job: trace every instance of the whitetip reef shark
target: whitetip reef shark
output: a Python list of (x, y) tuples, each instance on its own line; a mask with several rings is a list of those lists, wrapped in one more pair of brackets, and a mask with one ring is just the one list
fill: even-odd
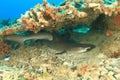
[(69, 40), (67, 37), (65, 38), (66, 37), (54, 36), (52, 41), (44, 40), (42, 40), (42, 42), (43, 44), (48, 46), (53, 49), (57, 51), (56, 55), (57, 54), (62, 54), (67, 52), (68, 53), (83, 53), (91, 50), (96, 47), (94, 46), (96, 45), (88, 44), (81, 44), (74, 42), (76, 41)]

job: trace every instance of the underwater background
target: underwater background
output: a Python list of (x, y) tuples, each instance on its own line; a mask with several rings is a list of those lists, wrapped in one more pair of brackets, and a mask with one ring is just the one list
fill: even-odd
[(0, 3), (0, 61), (0, 80), (120, 80), (120, 0), (1, 0)]
[[(22, 15), (20, 14), (24, 14), (27, 10), (30, 10), (30, 8), (34, 7), (36, 4), (44, 2), (41, 0), (0, 0), (0, 11), (1, 9), (0, 14), (0, 21), (2, 19), (6, 19), (10, 18), (11, 19), (18, 18)], [(53, 3), (53, 2), (57, 5), (61, 2), (65, 0), (48, 0), (49, 3)]]

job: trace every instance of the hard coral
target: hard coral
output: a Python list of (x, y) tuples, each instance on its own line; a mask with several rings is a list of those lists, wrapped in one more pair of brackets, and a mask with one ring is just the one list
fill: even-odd
[(8, 45), (1, 40), (0, 41), (0, 54), (5, 54), (10, 52), (11, 50), (11, 46)]
[[(73, 27), (80, 24), (85, 24), (89, 25), (94, 21), (95, 21), (98, 16), (102, 14), (106, 16), (111, 17), (114, 15), (118, 15), (120, 12), (120, 1), (118, 0), (67, 0), (61, 4), (61, 5), (57, 7), (53, 5), (51, 5), (46, 1), (48, 0), (43, 0), (43, 4), (39, 4), (32, 8), (23, 15), (17, 20), (18, 22), (10, 27), (12, 29), (10, 30), (4, 29), (4, 30), (0, 32), (0, 35), (7, 35), (11, 34), (9, 33), (10, 31), (12, 35), (13, 34), (19, 31), (24, 31), (28, 30), (32, 31), (36, 33), (42, 30), (50, 31), (51, 32), (61, 29), (63, 27)], [(108, 4), (110, 5), (107, 5)]]

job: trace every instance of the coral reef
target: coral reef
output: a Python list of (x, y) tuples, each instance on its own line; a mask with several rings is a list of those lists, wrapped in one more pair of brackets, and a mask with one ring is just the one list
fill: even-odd
[(70, 0), (64, 1), (61, 5), (57, 7), (49, 4), (47, 1), (48, 0), (43, 0), (43, 4), (38, 4), (33, 8), (32, 8), (19, 18), (17, 23), (14, 24), (9, 27), (8, 26), (4, 28), (0, 31), (0, 35), (7, 35), (15, 33), (19, 31), (24, 31), (28, 30), (32, 31), (36, 33), (42, 30), (46, 30), (51, 32), (62, 28), (63, 27), (73, 27), (80, 24), (85, 24), (89, 25), (94, 21), (95, 21), (97, 17), (101, 14), (103, 14), (110, 17), (114, 15), (118, 15), (120, 12), (120, 5), (119, 3), (120, 1), (114, 0), (82, 0)]
[[(43, 0), (43, 4), (38, 4), (33, 8), (32, 8), (24, 14), (17, 20), (18, 22), (12, 25), (3, 27), (0, 31), (0, 36), (2, 39), (0, 42), (0, 54), (9, 53), (11, 49), (9, 45), (6, 44), (2, 41), (6, 40), (15, 41), (22, 43), (27, 40), (44, 39), (46, 40), (38, 40), (39, 45), (35, 43), (35, 46), (20, 46), (20, 49), (12, 50), (12, 54), (9, 55), (10, 57), (9, 61), (0, 60), (0, 75), (7, 80), (34, 80), (32, 79), (41, 80), (120, 80), (120, 43), (120, 0), (67, 0), (62, 3), (58, 7), (51, 5), (45, 0)], [(60, 53), (61, 55), (56, 55), (56, 53)], [(79, 53), (85, 52), (83, 55)], [(84, 26), (78, 26), (82, 24)], [(66, 53), (62, 55), (61, 53)], [(88, 50), (92, 50), (88, 52)]]

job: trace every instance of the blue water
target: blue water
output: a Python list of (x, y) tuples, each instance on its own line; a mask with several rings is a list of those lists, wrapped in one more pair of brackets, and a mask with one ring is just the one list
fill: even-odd
[[(9, 19), (19, 18), (21, 14), (23, 14), (28, 10), (33, 7), (38, 3), (42, 3), (42, 0), (0, 0), (0, 21), (2, 19), (6, 19), (11, 18)], [(53, 3), (53, 2), (57, 5), (61, 2), (65, 0), (48, 0), (49, 3)]]
[[(20, 18), (21, 14), (23, 14), (27, 11), (31, 9), (30, 8), (34, 7), (36, 4), (40, 3), (40, 4), (44, 1), (40, 0), (0, 0), (0, 24), (0, 28), (8, 24), (9, 26), (10, 24), (11, 23), (5, 23), (5, 21), (8, 22), (6, 21), (11, 20), (9, 22), (13, 20), (15, 18)], [(61, 2), (62, 2), (65, 0), (46, 0), (51, 4), (54, 2), (57, 7)], [(76, 32), (80, 32), (78, 33), (84, 32), (84, 33), (88, 32), (88, 29), (87, 31), (85, 27), (84, 30), (82, 28), (78, 28), (78, 29), (73, 30)], [(1, 20), (2, 22), (3, 20), (5, 24), (2, 24)]]

